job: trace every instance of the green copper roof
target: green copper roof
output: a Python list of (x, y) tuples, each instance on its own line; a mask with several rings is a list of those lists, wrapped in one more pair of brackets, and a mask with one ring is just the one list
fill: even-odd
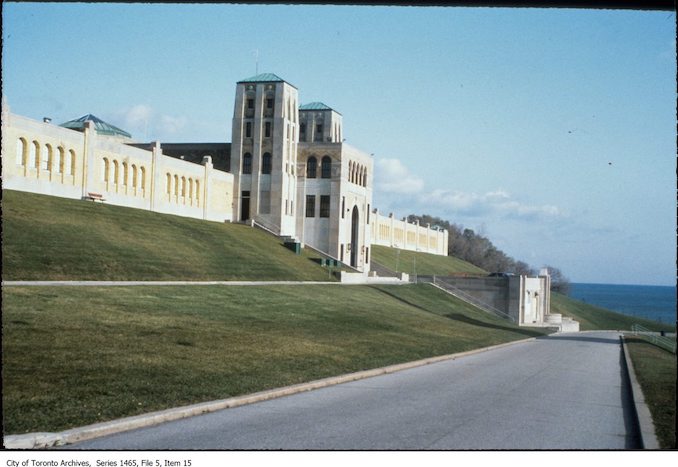
[(93, 121), (95, 125), (95, 128), (98, 134), (121, 136), (131, 138), (131, 134), (121, 129), (102, 120), (91, 114), (88, 114), (77, 119), (66, 122), (59, 126), (80, 131), (84, 130), (86, 120), (87, 121)]
[(285, 80), (272, 73), (262, 73), (264, 74), (259, 74), (250, 78), (239, 81), (239, 83), (252, 82), (284, 82)]
[(305, 104), (300, 106), (298, 110), (334, 110), (325, 104), (321, 102), (313, 102), (311, 103)]

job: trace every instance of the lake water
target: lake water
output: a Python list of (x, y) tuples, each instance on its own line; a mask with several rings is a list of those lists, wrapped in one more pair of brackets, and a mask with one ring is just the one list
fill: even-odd
[(628, 315), (650, 319), (666, 323), (676, 323), (676, 287), (665, 286), (615, 285), (603, 284), (570, 283), (570, 296), (584, 302)]

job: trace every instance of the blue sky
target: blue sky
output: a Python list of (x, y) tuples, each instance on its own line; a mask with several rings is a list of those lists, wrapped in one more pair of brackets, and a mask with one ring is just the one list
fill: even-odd
[(48, 115), (57, 124), (91, 113), (132, 133), (135, 139), (174, 142), (230, 141), (235, 83), (258, 72), (274, 72), (298, 88), (302, 104), (320, 100), (343, 114), (346, 142), (375, 156), (374, 206), (401, 217), (411, 213), (436, 215), (484, 234), (508, 254), (535, 267), (552, 263), (574, 282), (674, 285), (676, 266), (676, 99), (675, 18), (673, 13), (605, 10), (326, 6), (110, 4), (3, 4), (3, 94), (13, 112), (38, 119)]

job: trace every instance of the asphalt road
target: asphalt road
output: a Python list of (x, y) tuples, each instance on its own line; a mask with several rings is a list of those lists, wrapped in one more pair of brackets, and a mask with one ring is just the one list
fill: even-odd
[(380, 450), (555, 449), (635, 449), (640, 445), (626, 380), (618, 332), (555, 335), (461, 358), (191, 418), (70, 445), (67, 449), (181, 450), (225, 449), (266, 450)]

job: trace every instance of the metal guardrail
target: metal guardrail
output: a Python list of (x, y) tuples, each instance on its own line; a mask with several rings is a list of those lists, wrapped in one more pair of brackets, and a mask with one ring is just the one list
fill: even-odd
[(676, 352), (676, 341), (668, 337), (662, 335), (656, 331), (652, 331), (638, 324), (632, 324), (632, 332), (635, 337), (639, 335), (644, 337), (654, 344), (667, 350), (675, 354)]
[(250, 218), (249, 220), (253, 227), (257, 227), (270, 233), (275, 236), (280, 237), (287, 237), (285, 236), (281, 236), (278, 232), (282, 229), (279, 225), (269, 222), (263, 220), (257, 216)]
[[(443, 290), (460, 299), (475, 306), (480, 309), (486, 312), (491, 313), (515, 323), (516, 321), (514, 317), (492, 306), (453, 286), (443, 281), (436, 281), (436, 277), (433, 275), (432, 282), (428, 282), (432, 285)], [(422, 281), (428, 281), (427, 279), (421, 278)]]

